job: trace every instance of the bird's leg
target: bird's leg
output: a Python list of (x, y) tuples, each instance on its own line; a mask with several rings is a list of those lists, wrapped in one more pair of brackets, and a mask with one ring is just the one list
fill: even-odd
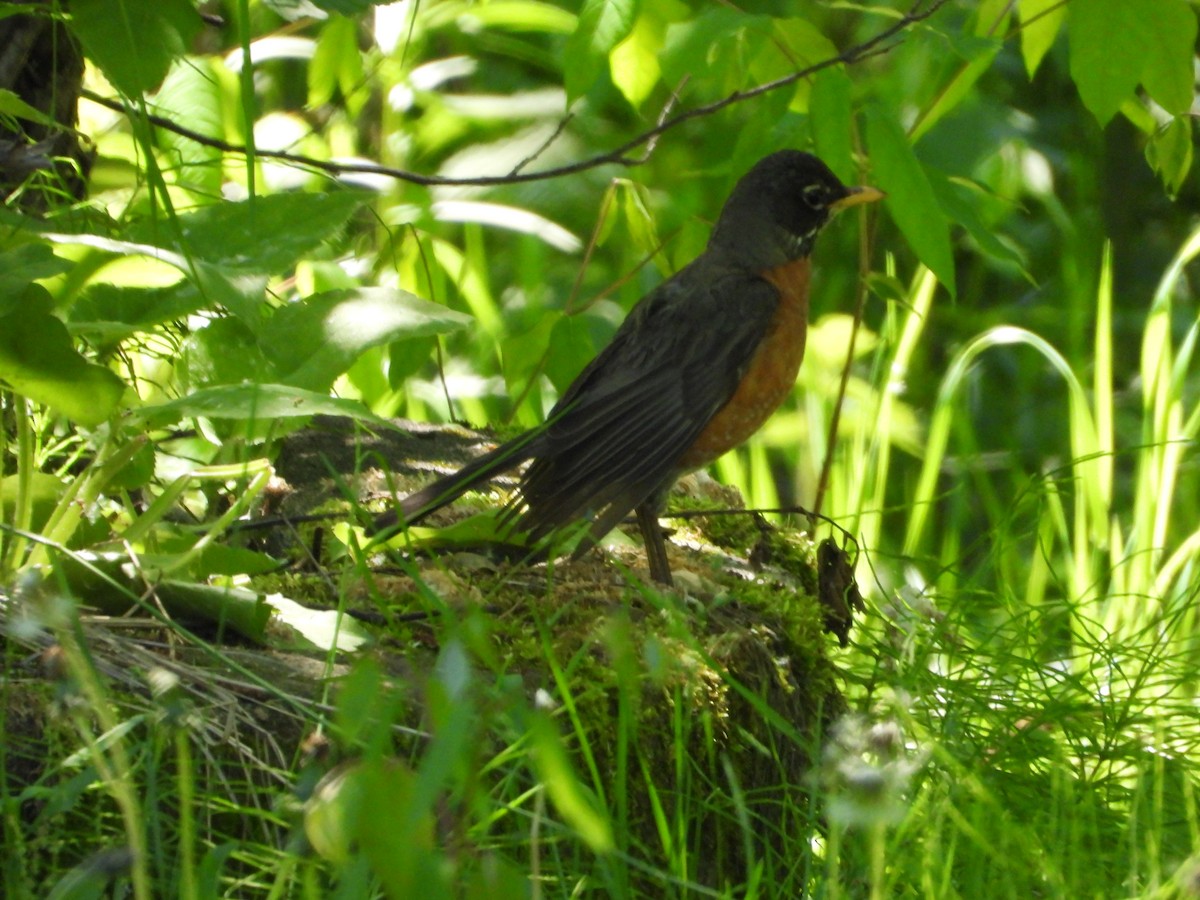
[(637, 521), (643, 537), (651, 578), (658, 583), (671, 587), (673, 583), (662, 529), (658, 520), (658, 504), (655, 497), (636, 508)]

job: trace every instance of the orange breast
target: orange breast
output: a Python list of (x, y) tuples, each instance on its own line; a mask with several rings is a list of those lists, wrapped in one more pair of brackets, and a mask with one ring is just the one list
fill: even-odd
[(804, 258), (768, 271), (763, 276), (780, 291), (780, 302), (764, 338), (733, 395), (712, 419), (680, 461), (680, 468), (692, 469), (704, 466), (742, 443), (758, 430), (789, 394), (794, 384), (804, 353), (808, 314), (809, 260)]

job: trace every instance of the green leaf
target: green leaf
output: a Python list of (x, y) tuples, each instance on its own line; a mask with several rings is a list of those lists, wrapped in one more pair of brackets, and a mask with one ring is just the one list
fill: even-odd
[(873, 105), (866, 109), (867, 134), (872, 164), (872, 182), (889, 195), (885, 203), (892, 218), (918, 257), (934, 274), (954, 297), (956, 291), (954, 262), (949, 233), (949, 224), (923, 168), (915, 156), (899, 123), (879, 106)]
[[(326, 12), (340, 14), (344, 16), (351, 17), (367, 12), (372, 6), (390, 2), (390, 0), (306, 0), (314, 6)], [(295, 5), (294, 1), (288, 5)]]
[[(221, 77), (217, 64), (207, 57), (190, 57), (173, 66), (155, 97), (155, 112), (209, 138), (224, 139), (226, 135), (222, 107), (222, 90)], [(164, 128), (155, 130), (156, 143), (170, 154), (179, 184), (190, 189), (201, 202), (220, 197), (224, 175), (221, 164), (223, 154), (219, 149), (202, 144)]]
[(49, 233), (44, 235), (45, 239), (57, 243), (82, 246), (117, 255), (140, 255), (156, 259), (178, 269), (186, 275), (194, 276), (198, 290), (204, 295), (206, 305), (214, 306), (221, 305), (249, 322), (257, 322), (266, 280), (231, 271), (227, 276), (221, 267), (196, 260), (189, 260), (178, 253), (156, 246), (112, 239), (93, 234), (59, 234)]
[(206, 262), (251, 273), (278, 274), (287, 270), (300, 258), (339, 231), (362, 202), (362, 195), (353, 192), (273, 194), (238, 203), (221, 203), (177, 216), (178, 232), (159, 221), (143, 220), (129, 230), (128, 239), (172, 248)]
[(1194, 51), (1197, 34), (1196, 11), (1184, 0), (1157, 0), (1152, 9), (1146, 8), (1145, 23), (1150, 33), (1146, 42), (1148, 50), (1144, 58), (1142, 82), (1147, 92), (1168, 111), (1177, 116), (1185, 116), (1190, 113), (1193, 100), (1195, 80), (1194, 65)]
[(323, 25), (316, 46), (315, 53), (308, 66), (308, 108), (320, 107), (333, 99), (336, 90), (341, 88), (344, 95), (349, 93), (348, 87), (358, 83), (362, 77), (361, 55), (357, 44), (357, 24), (355, 20), (342, 16), (334, 16)]
[(540, 779), (565, 822), (597, 853), (608, 853), (613, 847), (613, 838), (610, 823), (591, 795), (580, 782), (574, 772), (560, 736), (550, 718), (539, 712), (532, 717), (529, 733), (535, 766)]
[[(64, 486), (62, 479), (43, 472), (35, 471), (29, 473), (28, 491), (33, 515), (28, 525), (33, 531), (40, 532), (51, 516), (63, 494)], [(23, 475), (14, 474), (0, 478), (0, 521), (12, 524), (17, 503), (17, 496), (22, 487)]]
[(941, 206), (950, 220), (964, 227), (981, 250), (990, 257), (1016, 266), (1024, 278), (1032, 284), (1034, 280), (1027, 270), (1027, 261), (1020, 252), (997, 236), (992, 225), (984, 220), (980, 213), (983, 191), (978, 186), (960, 179), (951, 179), (940, 173), (930, 172), (930, 182)]
[(547, 354), (554, 327), (563, 314), (556, 310), (547, 310), (539, 317), (532, 327), (508, 338), (501, 344), (502, 368), (506, 386), (511, 396), (521, 395), (528, 388), (530, 379), (536, 375)]
[(260, 333), (260, 343), (266, 356), (274, 365), (282, 382), (315, 390), (326, 390), (367, 348), (403, 339), (425, 337), (462, 330), (472, 323), (471, 317), (398, 289), (382, 288), (362, 288), (318, 294), (280, 308)]
[(253, 331), (245, 321), (237, 317), (223, 317), (194, 332), (186, 341), (181, 356), (186, 374), (186, 383), (193, 389), (225, 384), (239, 384), (243, 382), (279, 382), (279, 372), (266, 357)]
[(718, 89), (743, 86), (751, 59), (757, 57), (763, 47), (771, 44), (774, 22), (768, 15), (753, 15), (723, 6), (708, 8), (693, 20), (670, 25), (660, 57), (660, 64), (668, 82), (674, 85), (690, 78), (690, 87), (693, 91), (697, 82), (715, 79)]
[(55, 255), (47, 244), (41, 243), (23, 243), (0, 252), (0, 315), (14, 311), (16, 307), (27, 309), (27, 301), (23, 295), (27, 285), (34, 280), (53, 277), (68, 271), (73, 267), (72, 263)]
[(61, 123), (56, 122), (53, 117), (49, 116), (27, 103), (17, 94), (7, 89), (0, 88), (0, 114), (25, 119), (52, 128), (61, 128)]
[(192, 0), (72, 0), (69, 24), (82, 43), (87, 57), (99, 67), (107, 79), (125, 95), (136, 96), (154, 89), (162, 82), (173, 60), (183, 55), (200, 28), (201, 21)]
[(855, 176), (853, 163), (851, 82), (842, 67), (833, 67), (817, 74), (813, 80), (809, 101), (809, 116), (817, 155), (846, 183), (851, 183)]
[(1191, 102), (1194, 77), (1192, 59), (1196, 28), (1195, 15), (1184, 0), (1088, 0), (1070, 4), (1068, 26), (1071, 52), (1070, 69), (1084, 103), (1102, 125), (1106, 124), (1141, 82), (1161, 105), (1174, 113), (1186, 112)]
[(976, 82), (991, 66), (1002, 46), (1002, 41), (975, 37), (961, 39), (955, 42), (955, 48), (967, 59), (967, 64), (958, 70), (941, 91), (935, 101), (925, 110), (911, 130), (909, 141), (914, 144), (941, 119), (956, 108), (966, 97)]
[(569, 103), (581, 96), (591, 88), (608, 62), (609, 53), (630, 34), (638, 14), (639, 0), (586, 0), (579, 16), (577, 27), (567, 40), (564, 50), (565, 85)]
[(359, 402), (339, 399), (285, 385), (248, 383), (201, 389), (187, 396), (160, 404), (133, 410), (131, 416), (152, 426), (160, 426), (195, 417), (249, 421), (298, 418), (321, 414), (346, 417), (372, 423), (385, 428), (392, 427), (388, 421), (372, 414)]
[(18, 393), (46, 406), (74, 421), (91, 426), (98, 425), (115, 413), (126, 387), (125, 383), (107, 368), (91, 363), (76, 351), (65, 326), (59, 319), (46, 313), (23, 311), (0, 318), (0, 379)]
[[(211, 586), (171, 580), (156, 581), (154, 592), (157, 603), (170, 617), (228, 628), (257, 643), (266, 642), (266, 629), (273, 612), (261, 594), (240, 588)], [(87, 553), (60, 556), (55, 567), (72, 595), (86, 599), (87, 603), (111, 615), (121, 615), (138, 606), (137, 598), (144, 596), (148, 573), (122, 553)]]
[(665, 33), (665, 23), (643, 14), (637, 20), (629, 35), (614, 48), (610, 55), (610, 71), (613, 83), (622, 93), (630, 104), (636, 108), (648, 97), (662, 75), (658, 62), (658, 55)]
[(588, 315), (565, 315), (555, 322), (551, 335), (545, 369), (546, 374), (561, 396), (595, 354), (596, 349), (587, 320)]
[(1167, 190), (1172, 196), (1176, 195), (1184, 183), (1192, 165), (1193, 159), (1192, 123), (1189, 117), (1176, 117), (1152, 138), (1146, 148), (1146, 155), (1149, 162), (1161, 178)]
[(70, 307), (67, 322), (72, 334), (84, 334), (102, 343), (110, 344), (158, 324), (181, 319), (205, 306), (209, 301), (191, 281), (184, 280), (174, 285), (160, 288), (138, 288), (95, 282), (88, 285), (81, 296)]
[(1067, 11), (1067, 5), (1060, 0), (1019, 0), (1018, 13), (1021, 24), (1021, 46), (1022, 54), (1028, 76), (1032, 79), (1045, 55), (1053, 44), (1060, 30)]
[(476, 4), (462, 10), (459, 17), (489, 28), (557, 34), (570, 34), (576, 29), (578, 18), (574, 14), (551, 4), (537, 0), (499, 0), (483, 4)]

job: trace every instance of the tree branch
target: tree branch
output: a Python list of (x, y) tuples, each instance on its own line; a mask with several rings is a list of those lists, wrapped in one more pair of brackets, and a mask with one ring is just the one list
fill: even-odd
[[(834, 56), (780, 78), (744, 91), (736, 91), (721, 99), (663, 118), (652, 127), (638, 134), (612, 150), (565, 165), (533, 172), (519, 171), (528, 159), (509, 174), (466, 177), (449, 177), (421, 174), (407, 170), (366, 163), (338, 163), (285, 152), (255, 148), (256, 157), (278, 160), (334, 175), (365, 174), (388, 177), (423, 186), (487, 186), (541, 181), (575, 174), (604, 165), (615, 164), (631, 168), (645, 162), (649, 153), (634, 158), (629, 152), (645, 145), (651, 145), (662, 134), (692, 120), (712, 115), (726, 108), (786, 87), (836, 65), (850, 65), (887, 52), (895, 45), (891, 41), (913, 25), (927, 19), (937, 12), (949, 0), (918, 0), (907, 13), (877, 35)], [(146, 114), (148, 122), (202, 145), (230, 153), (246, 153), (246, 147), (198, 133), (162, 115)], [(118, 112), (128, 112), (127, 103), (103, 97), (85, 89), (81, 95), (93, 102)], [(565, 118), (559, 130), (567, 124)]]

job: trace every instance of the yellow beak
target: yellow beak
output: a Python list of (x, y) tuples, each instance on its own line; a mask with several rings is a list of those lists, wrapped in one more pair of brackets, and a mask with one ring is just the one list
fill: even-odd
[(849, 188), (849, 195), (830, 204), (829, 208), (835, 212), (852, 206), (879, 201), (886, 196), (884, 192), (870, 186), (858, 186)]

